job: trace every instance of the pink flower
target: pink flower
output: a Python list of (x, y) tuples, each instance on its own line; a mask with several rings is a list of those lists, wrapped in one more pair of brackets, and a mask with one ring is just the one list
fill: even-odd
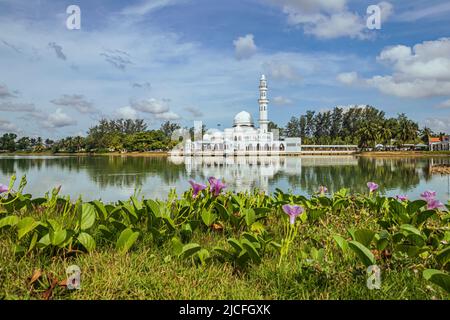
[(300, 206), (294, 205), (290, 205), (286, 204), (282, 206), (283, 211), (290, 216), (290, 224), (293, 225), (297, 216), (304, 212), (304, 208)]
[(432, 200), (436, 197), (436, 193), (437, 192), (428, 190), (426, 191), (421, 194), (421, 197), (428, 201), (428, 200)]
[(373, 182), (369, 182), (368, 181), (367, 186), (369, 189), (370, 193), (374, 192), (375, 191), (379, 188), (378, 184), (377, 184)]
[(406, 201), (408, 200), (408, 196), (406, 195), (397, 195), (395, 198), (399, 201), (401, 202)]
[(320, 186), (318, 192), (319, 190), (319, 194), (324, 195), (328, 190), (326, 186)]
[(1, 184), (0, 185), (0, 194), (7, 192), (8, 192), (9, 188), (8, 190), (8, 186)]
[(444, 204), (438, 200), (434, 199), (429, 199), (427, 202), (427, 209), (430, 210), (438, 209), (444, 206)]
[(208, 180), (208, 181), (210, 185), (210, 192), (217, 196), (221, 193), (222, 189), (226, 188), (226, 185), (219, 179), (214, 178), (216, 177), (210, 177)]
[(206, 188), (206, 185), (197, 183), (195, 181), (191, 180), (189, 180), (190, 185), (191, 184), (193, 191), (193, 195), (194, 199), (199, 193), (200, 192)]

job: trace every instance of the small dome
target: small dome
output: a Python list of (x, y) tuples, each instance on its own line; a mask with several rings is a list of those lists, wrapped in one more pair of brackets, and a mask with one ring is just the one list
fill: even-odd
[(241, 126), (248, 126), (252, 127), (254, 126), (253, 119), (250, 113), (249, 113), (245, 111), (240, 111), (234, 118), (234, 127)]

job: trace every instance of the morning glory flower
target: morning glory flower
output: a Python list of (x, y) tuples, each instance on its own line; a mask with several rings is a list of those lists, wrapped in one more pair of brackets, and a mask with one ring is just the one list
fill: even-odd
[(434, 199), (429, 199), (427, 202), (427, 209), (430, 210), (438, 209), (444, 206), (443, 203), (438, 200)]
[(290, 216), (290, 224), (293, 225), (297, 216), (304, 212), (304, 208), (300, 206), (294, 205), (290, 205), (286, 204), (282, 206), (283, 211)]
[(377, 184), (373, 182), (369, 182), (368, 181), (367, 186), (369, 189), (370, 193), (374, 192), (375, 191), (379, 188), (378, 184)]
[(399, 201), (401, 202), (406, 201), (408, 200), (408, 196), (406, 195), (397, 195), (395, 198)]
[(437, 192), (428, 190), (424, 192), (421, 195), (421, 197), (428, 201), (431, 200), (432, 200), (436, 197), (436, 193)]
[(199, 193), (200, 192), (206, 188), (206, 185), (198, 183), (197, 183), (193, 180), (189, 180), (190, 185), (191, 184), (193, 191), (193, 195), (194, 199)]
[(0, 185), (0, 194), (7, 192), (8, 192), (8, 186), (1, 184)]
[(322, 195), (324, 195), (328, 190), (326, 186), (320, 186), (318, 191), (320, 191), (318, 192)]
[(215, 196), (218, 196), (222, 190), (222, 189), (226, 188), (226, 185), (219, 179), (214, 178), (216, 177), (210, 177), (208, 180), (208, 181), (210, 185), (210, 191), (212, 194), (213, 192)]

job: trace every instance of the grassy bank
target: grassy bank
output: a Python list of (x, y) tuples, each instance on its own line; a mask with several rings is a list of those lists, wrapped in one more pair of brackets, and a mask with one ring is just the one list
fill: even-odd
[[(265, 195), (257, 192), (244, 194), (223, 193), (220, 183), (212, 181), (212, 192), (196, 185), (198, 195), (194, 198), (192, 190), (180, 196), (171, 193), (166, 202), (132, 197), (129, 201), (106, 204), (96, 201), (91, 202), (73, 201), (54, 190), (43, 199), (21, 194), (25, 181), (15, 191), (5, 192), (0, 200), (0, 297), (8, 299), (310, 299), (448, 299), (450, 250), (449, 205), (440, 207), (430, 194), (426, 200), (399, 200), (382, 196), (375, 191), (365, 194), (352, 194), (348, 189), (332, 194), (319, 193), (307, 198), (277, 191), (274, 195)], [(64, 282), (66, 267), (77, 264), (81, 270), (81, 290), (68, 290)], [(367, 288), (367, 266), (375, 264), (381, 268), (381, 289), (372, 291)]]

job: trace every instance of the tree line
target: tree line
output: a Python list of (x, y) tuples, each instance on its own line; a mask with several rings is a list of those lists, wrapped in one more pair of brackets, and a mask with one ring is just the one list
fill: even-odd
[[(318, 112), (309, 110), (298, 117), (292, 117), (284, 128), (273, 122), (269, 122), (269, 129), (279, 129), (280, 136), (291, 137), (302, 137), (302, 144), (354, 144), (362, 148), (370, 148), (378, 144), (399, 146), (409, 143), (421, 143), (428, 144), (428, 137), (444, 135), (444, 133), (435, 133), (427, 127), (420, 129), (418, 124), (410, 119), (404, 113), (392, 118), (386, 117), (384, 112), (371, 106), (360, 107), (354, 106), (347, 109), (336, 107), (332, 110)], [(76, 136), (71, 136), (55, 141), (49, 139), (25, 137), (20, 138), (14, 133), (6, 133), (0, 137), (0, 151), (22, 151), (39, 152), (49, 150), (53, 152), (101, 152), (124, 151), (130, 152), (157, 151), (166, 151), (172, 149), (178, 142), (171, 139), (173, 132), (179, 129), (185, 130), (190, 133), (192, 139), (194, 135), (194, 128), (181, 128), (179, 124), (165, 121), (158, 130), (149, 130), (144, 120), (121, 119), (113, 120), (101, 119), (99, 123), (89, 129), (86, 137)], [(207, 128), (203, 126), (202, 133), (206, 132)]]
[(39, 152), (44, 151), (76, 153), (77, 152), (100, 152), (125, 151), (132, 152), (137, 151), (141, 152), (146, 151), (163, 151), (170, 150), (176, 143), (171, 140), (172, 133), (181, 127), (179, 125), (168, 121), (162, 124), (160, 128), (156, 130), (148, 130), (147, 125), (142, 119), (133, 120), (129, 119), (107, 120), (102, 118), (99, 123), (88, 130), (86, 137), (78, 136), (69, 136), (56, 141), (48, 139), (44, 140), (40, 137), (36, 138), (24, 137), (17, 139), (16, 133), (5, 133), (0, 139), (0, 151), (4, 151), (13, 152), (18, 151)]
[(302, 137), (302, 144), (352, 144), (357, 145), (361, 148), (366, 148), (373, 147), (378, 144), (399, 146), (410, 143), (421, 143), (428, 144), (428, 137), (438, 135), (444, 135), (444, 133), (435, 133), (429, 128), (425, 127), (420, 129), (418, 124), (410, 119), (402, 113), (397, 116), (392, 118), (386, 117), (384, 112), (371, 106), (360, 107), (354, 106), (347, 109), (336, 107), (332, 110), (318, 112), (309, 110), (304, 114), (297, 117), (292, 117), (284, 129), (282, 135), (289, 137)]

